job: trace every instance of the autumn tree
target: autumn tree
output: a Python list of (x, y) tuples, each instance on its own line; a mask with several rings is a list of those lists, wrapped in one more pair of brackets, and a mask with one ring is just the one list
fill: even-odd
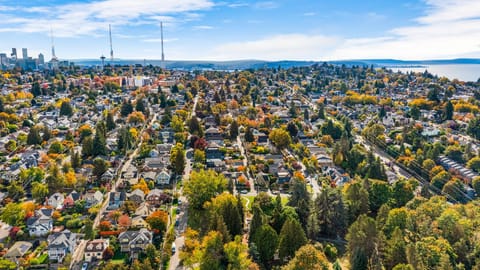
[(11, 202), (4, 207), (2, 212), (0, 214), (0, 219), (4, 222), (12, 226), (19, 226), (23, 223), (25, 215), (24, 211), (21, 205), (17, 203)]
[(277, 128), (271, 131), (269, 135), (269, 138), (278, 149), (283, 149), (289, 146), (292, 142), (291, 138), (288, 132), (283, 129)]
[(31, 194), (32, 192), (32, 197), (38, 202), (43, 202), (46, 197), (48, 196), (49, 192), (47, 185), (44, 184), (39, 182), (33, 182), (32, 185)]
[(179, 175), (182, 175), (184, 171), (186, 163), (185, 157), (185, 153), (183, 145), (181, 143), (177, 143), (174, 147), (172, 147), (170, 158), (170, 163), (173, 168), (174, 172)]
[(195, 209), (202, 209), (205, 202), (209, 201), (218, 194), (222, 193), (226, 189), (227, 185), (227, 181), (223, 174), (219, 174), (212, 170), (202, 170), (198, 171), (192, 171), (190, 175), (188, 180), (184, 184), (184, 193), (188, 200), (191, 207)]
[(310, 244), (308, 244), (303, 246), (297, 250), (294, 257), (287, 265), (282, 268), (282, 270), (308, 270), (312, 269), (323, 270), (329, 270), (329, 263), (327, 259), (323, 253)]
[(147, 217), (146, 221), (149, 225), (152, 230), (157, 234), (163, 233), (166, 229), (166, 228), (168, 221), (168, 213), (162, 210), (157, 210), (152, 213)]

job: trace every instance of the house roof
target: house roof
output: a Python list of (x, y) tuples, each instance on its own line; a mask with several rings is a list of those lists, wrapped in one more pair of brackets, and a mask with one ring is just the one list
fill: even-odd
[(32, 243), (24, 241), (17, 241), (7, 252), (4, 256), (4, 257), (8, 258), (21, 257), (26, 254), (28, 250), (32, 247)]
[(96, 239), (88, 242), (85, 248), (85, 252), (103, 252), (109, 244), (107, 239)]

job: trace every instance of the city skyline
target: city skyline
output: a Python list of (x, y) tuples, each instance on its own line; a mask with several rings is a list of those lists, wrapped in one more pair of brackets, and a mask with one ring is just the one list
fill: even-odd
[(167, 1), (149, 0), (135, 2), (120, 0), (109, 0), (80, 3), (73, 1), (54, 0), (46, 4), (41, 1), (19, 1), (14, 4), (0, 1), (0, 34), (2, 41), (0, 52), (8, 53), (13, 48), (29, 48), (29, 55), (43, 54), (50, 60), (50, 29), (54, 32), (56, 54), (59, 59), (97, 59), (102, 55), (108, 55), (110, 51), (108, 31), (111, 23), (115, 57), (122, 59), (161, 59), (160, 21), (164, 24), (165, 60), (231, 60), (248, 59), (271, 60), (332, 60), (390, 58), (406, 60), (472, 58), (480, 58), (480, 3), (466, 0), (413, 0), (408, 2), (397, 0), (384, 3), (345, 1), (328, 2), (324, 1), (235, 1), (193, 0)]

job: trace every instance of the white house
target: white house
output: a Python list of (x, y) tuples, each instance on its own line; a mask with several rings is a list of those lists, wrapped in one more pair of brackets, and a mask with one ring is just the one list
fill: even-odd
[(55, 193), (48, 198), (48, 202), (47, 202), (49, 206), (51, 206), (55, 209), (59, 209), (63, 208), (63, 204), (65, 199), (65, 197), (63, 194), (56, 192), (58, 193)]
[(157, 175), (156, 180), (156, 184), (161, 185), (168, 185), (170, 182), (170, 174), (164, 169)]
[(67, 254), (74, 252), (76, 245), (76, 235), (68, 230), (64, 230), (64, 231), (52, 234), (47, 238), (48, 244), (48, 253), (50, 261), (56, 261), (61, 263)]
[(45, 211), (39, 210), (35, 211), (35, 216), (29, 218), (26, 223), (30, 236), (36, 236), (38, 237), (43, 236), (49, 233), (53, 228), (53, 221), (51, 217), (51, 213), (53, 213), (53, 211), (47, 211), (52, 209), (45, 209)]
[(109, 240), (107, 239), (94, 239), (96, 240), (92, 240), (87, 243), (84, 252), (85, 250), (85, 260), (86, 262), (90, 262), (96, 260), (101, 260), (102, 258), (103, 253), (105, 250), (109, 245)]

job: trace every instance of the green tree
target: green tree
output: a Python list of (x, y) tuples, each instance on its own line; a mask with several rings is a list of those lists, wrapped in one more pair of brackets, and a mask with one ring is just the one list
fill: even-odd
[(64, 151), (62, 143), (58, 141), (56, 141), (52, 143), (49, 148), (48, 153), (60, 154)]
[(349, 223), (351, 223), (356, 220), (359, 215), (363, 214), (367, 214), (369, 211), (369, 195), (367, 190), (363, 187), (361, 183), (357, 181), (350, 184), (345, 187), (344, 194), (344, 199), (347, 209), (348, 213)]
[(289, 217), (284, 224), (279, 235), (279, 255), (280, 259), (284, 260), (293, 257), (298, 249), (307, 243), (307, 239), (304, 232), (302, 227), (298, 221)]
[(407, 204), (410, 200), (414, 198), (414, 194), (415, 186), (414, 184), (416, 180), (411, 179), (413, 180), (400, 180), (396, 181), (393, 185), (392, 192), (392, 199), (390, 200), (390, 204), (395, 207), (401, 207)]
[(189, 119), (187, 124), (189, 129), (189, 131), (192, 135), (196, 135), (200, 137), (204, 136), (203, 135), (203, 130), (201, 125), (196, 116), (194, 116)]
[(94, 151), (93, 148), (93, 138), (90, 136), (89, 136), (84, 139), (83, 138), (82, 145), (82, 156), (85, 157), (90, 157), (92, 156)]
[(467, 128), (467, 133), (473, 137), (478, 140), (480, 140), (480, 116), (477, 116), (477, 117), (469, 121)]
[(146, 112), (145, 104), (144, 103), (143, 98), (139, 98), (138, 100), (137, 98), (135, 109), (137, 111), (144, 113)]
[(106, 120), (106, 125), (107, 131), (110, 131), (115, 129), (116, 125), (114, 119), (114, 115), (112, 111), (110, 111), (107, 113)]
[(0, 219), (4, 222), (12, 226), (19, 226), (23, 223), (25, 214), (23, 209), (19, 203), (10, 202), (4, 207), (2, 212), (0, 214)]
[(30, 128), (29, 132), (27, 136), (27, 144), (30, 145), (39, 145), (42, 143), (42, 139), (40, 135), (39, 129), (37, 126), (33, 126), (35, 127)]
[(222, 262), (224, 259), (225, 255), (223, 251), (223, 246), (222, 237), (219, 233), (215, 231), (211, 231), (203, 238), (202, 245), (201, 249), (202, 249), (200, 261), (200, 265), (199, 269), (201, 270), (220, 269), (224, 269)]
[(387, 269), (391, 269), (398, 264), (407, 263), (406, 248), (406, 243), (404, 237), (400, 228), (395, 227), (391, 237), (387, 242), (385, 261), (385, 265)]
[(252, 129), (249, 127), (247, 127), (245, 131), (245, 140), (246, 142), (250, 142), (250, 143), (255, 141), (255, 140)]
[(38, 202), (43, 202), (48, 195), (49, 195), (49, 191), (47, 186), (45, 184), (38, 182), (33, 182), (31, 191), (32, 193), (32, 197)]
[(69, 117), (73, 115), (73, 109), (70, 103), (71, 102), (65, 101), (64, 100), (61, 104), (60, 109), (60, 115), (63, 116), (67, 116)]
[(478, 156), (471, 158), (467, 163), (467, 167), (477, 172), (480, 172), (480, 157)]
[(72, 151), (71, 154), (71, 165), (74, 170), (80, 168), (82, 160), (81, 159), (80, 154), (76, 151)]
[(195, 209), (203, 209), (204, 203), (211, 200), (216, 195), (222, 193), (226, 189), (227, 185), (227, 181), (223, 174), (219, 174), (212, 170), (202, 170), (198, 171), (192, 171), (190, 175), (188, 180), (184, 184), (184, 193), (188, 200), (191, 207)]
[(239, 133), (239, 129), (238, 124), (236, 120), (235, 120), (230, 124), (230, 128), (229, 132), (230, 138), (232, 141), (236, 139)]
[(257, 204), (253, 204), (252, 207), (252, 219), (250, 223), (249, 239), (253, 240), (253, 237), (256, 232), (260, 227), (264, 225), (264, 221), (265, 217), (263, 212), (259, 205)]
[(125, 100), (122, 104), (121, 107), (120, 112), (122, 117), (126, 117), (131, 113), (133, 112), (133, 107), (130, 101)]
[(7, 270), (13, 270), (17, 269), (17, 265), (13, 262), (9, 260), (5, 259), (1, 258), (3, 259), (0, 259), (0, 269)]
[(368, 190), (369, 194), (369, 198), (370, 210), (375, 213), (377, 213), (381, 206), (386, 203), (391, 199), (392, 195), (392, 191), (391, 186), (387, 182), (375, 180), (372, 180), (369, 184), (369, 188)]
[(170, 158), (171, 166), (172, 166), (175, 173), (179, 175), (182, 175), (184, 171), (186, 163), (185, 156), (185, 152), (181, 143), (178, 143), (172, 148)]
[(231, 270), (235, 270), (248, 269), (252, 262), (248, 256), (248, 246), (242, 242), (241, 236), (236, 236), (234, 241), (228, 243), (224, 245), (225, 256), (228, 262), (227, 269)]
[(349, 254), (349, 258), (352, 269), (367, 269), (367, 267), (363, 267), (374, 255), (375, 252), (378, 251), (379, 243), (379, 236), (377, 231), (376, 226), (375, 220), (365, 215), (360, 215), (356, 221), (351, 225), (346, 236), (347, 244), (347, 249)]
[(465, 202), (467, 199), (465, 195), (466, 194), (465, 185), (459, 180), (455, 178), (447, 182), (443, 187), (442, 192), (449, 195), (457, 201), (461, 202)]
[(268, 225), (264, 225), (257, 229), (253, 238), (253, 241), (255, 244), (259, 253), (260, 260), (264, 266), (268, 266), (274, 255), (277, 249), (278, 243), (278, 235), (272, 227)]
[(291, 138), (288, 132), (283, 129), (279, 128), (276, 128), (271, 131), (269, 135), (269, 138), (278, 149), (283, 149), (289, 146), (292, 142)]
[(314, 207), (318, 220), (318, 224), (319, 232), (317, 232), (317, 236), (319, 235), (334, 236), (341, 236), (345, 233), (347, 224), (346, 223), (346, 211), (344, 203), (341, 192), (337, 189), (332, 188), (327, 186), (322, 191), (316, 198), (314, 203)]
[(93, 227), (93, 222), (90, 218), (86, 218), (84, 221), (84, 229), (85, 239), (92, 240), (94, 239), (95, 235)]
[(107, 155), (106, 140), (103, 133), (101, 129), (97, 128), (93, 141), (92, 155), (95, 156), (103, 155), (103, 156)]
[(472, 181), (472, 186), (475, 191), (478, 197), (479, 195), (480, 197), (480, 177), (478, 176), (476, 177), (474, 177)]
[(97, 178), (98, 179), (106, 172), (109, 166), (109, 163), (106, 161), (100, 158), (96, 158), (93, 162), (93, 167), (94, 165), (92, 172)]
[(23, 187), (18, 181), (13, 181), (15, 182), (11, 182), (8, 187), (7, 190), (9, 197), (15, 199), (19, 199), (24, 196), (25, 192), (24, 188)]
[(445, 119), (447, 120), (451, 120), (453, 119), (454, 109), (453, 105), (450, 100), (448, 101), (447, 102), (445, 106)]

